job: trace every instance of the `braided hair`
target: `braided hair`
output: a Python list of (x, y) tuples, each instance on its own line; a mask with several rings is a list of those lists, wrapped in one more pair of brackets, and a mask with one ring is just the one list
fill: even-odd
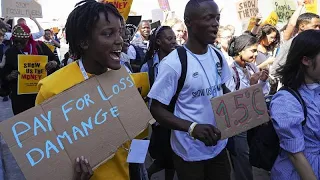
[(66, 38), (67, 43), (69, 43), (69, 47), (71, 55), (78, 59), (83, 55), (83, 50), (80, 45), (87, 39), (91, 36), (93, 29), (94, 25), (96, 24), (99, 19), (99, 14), (104, 12), (107, 22), (108, 20), (108, 12), (112, 13), (121, 20), (122, 18), (121, 14), (118, 11), (115, 6), (109, 3), (101, 3), (94, 0), (83, 0), (76, 4), (74, 9), (69, 15), (65, 26)]
[(160, 47), (159, 46), (157, 43), (157, 40), (161, 37), (162, 33), (163, 32), (168, 29), (171, 29), (171, 27), (167, 26), (160, 26), (157, 28), (153, 29), (149, 37), (149, 47), (147, 52), (143, 63), (142, 64), (142, 65), (148, 61), (149, 60), (153, 58), (155, 53), (158, 52)]

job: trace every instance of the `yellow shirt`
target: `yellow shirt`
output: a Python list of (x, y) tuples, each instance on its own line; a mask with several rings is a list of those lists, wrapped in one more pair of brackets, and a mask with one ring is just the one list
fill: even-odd
[[(36, 99), (36, 105), (40, 104), (46, 100), (74, 86), (84, 81), (85, 80), (77, 63), (75, 62), (57, 71), (39, 82), (38, 85), (39, 92)], [(125, 149), (129, 149), (130, 147), (131, 141), (127, 141), (123, 146), (123, 147), (118, 149), (113, 158), (108, 161), (97, 168), (94, 172), (94, 174), (91, 180), (129, 180), (129, 175), (128, 164), (126, 161), (128, 153)], [(141, 139), (147, 136), (148, 131), (146, 131), (137, 136), (137, 139)]]

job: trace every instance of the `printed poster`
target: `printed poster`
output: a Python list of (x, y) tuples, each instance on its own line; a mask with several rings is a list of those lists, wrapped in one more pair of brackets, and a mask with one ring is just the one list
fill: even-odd
[(100, 2), (106, 3), (110, 3), (114, 5), (118, 10), (123, 17), (124, 17), (126, 21), (128, 17), (130, 12), (131, 7), (133, 0), (100, 0)]
[(306, 2), (305, 9), (306, 7), (306, 12), (317, 14), (318, 14), (318, 1), (316, 0), (307, 0)]
[(18, 58), (18, 71), (21, 73), (18, 77), (18, 94), (35, 94), (38, 92), (37, 85), (39, 81), (47, 76), (47, 73), (45, 69), (45, 65), (46, 65), (48, 61), (48, 57), (46, 56), (32, 55), (19, 55)]

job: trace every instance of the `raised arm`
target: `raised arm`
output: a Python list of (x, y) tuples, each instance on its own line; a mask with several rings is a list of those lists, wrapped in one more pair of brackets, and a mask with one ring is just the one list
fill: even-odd
[(298, 7), (291, 17), (287, 26), (286, 30), (284, 32), (283, 36), (283, 40), (286, 41), (290, 39), (291, 39), (293, 33), (296, 27), (296, 25), (298, 18), (300, 15), (303, 9), (305, 4), (305, 0), (298, 0)]

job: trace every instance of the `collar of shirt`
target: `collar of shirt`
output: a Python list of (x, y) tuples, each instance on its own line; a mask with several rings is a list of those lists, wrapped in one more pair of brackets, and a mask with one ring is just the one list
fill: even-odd
[(320, 95), (320, 84), (318, 83), (312, 83), (314, 84), (309, 84), (302, 86), (302, 88), (301, 89), (310, 96), (312, 100), (315, 100), (315, 96)]

